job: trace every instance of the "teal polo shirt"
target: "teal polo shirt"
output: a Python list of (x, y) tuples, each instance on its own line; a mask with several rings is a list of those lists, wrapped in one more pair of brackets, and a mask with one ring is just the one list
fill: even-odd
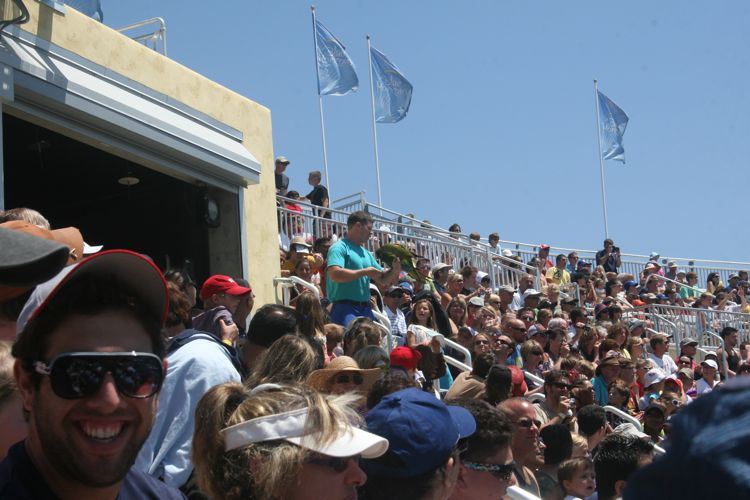
[[(382, 271), (381, 267), (369, 251), (345, 238), (343, 238), (330, 247), (327, 257), (327, 267), (338, 266), (343, 269), (356, 270), (372, 267)], [(349, 300), (359, 302), (369, 302), (370, 298), (369, 285), (370, 281), (369, 277), (362, 277), (346, 283), (333, 282), (327, 272), (326, 277), (326, 289), (329, 299), (333, 302), (344, 300)]]

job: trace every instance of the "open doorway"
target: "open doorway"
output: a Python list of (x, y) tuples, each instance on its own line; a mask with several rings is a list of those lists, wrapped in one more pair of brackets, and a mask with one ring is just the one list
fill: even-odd
[(105, 249), (124, 248), (149, 255), (160, 268), (173, 267), (181, 268), (186, 260), (191, 263), (190, 273), (197, 281), (209, 275), (209, 230), (204, 217), (204, 197), (209, 190), (198, 183), (189, 183), (145, 167), (11, 115), (3, 114), (5, 208), (26, 206), (40, 211), (50, 222), (53, 228), (76, 226), (90, 245), (103, 245)]

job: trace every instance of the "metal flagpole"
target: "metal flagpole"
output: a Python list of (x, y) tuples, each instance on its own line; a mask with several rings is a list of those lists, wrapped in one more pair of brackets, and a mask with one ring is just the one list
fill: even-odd
[(317, 32), (315, 12), (315, 6), (311, 5), (313, 31), (315, 58), (316, 77), (318, 84), (319, 110), (321, 126), (322, 145), (323, 151), (323, 156), (326, 184), (328, 189), (329, 199), (332, 199), (332, 187), (328, 171), (328, 166), (326, 140), (325, 132), (323, 106), (323, 97), (320, 93), (320, 87), (317, 56), (318, 52), (317, 41)]
[(600, 164), (601, 186), (602, 203), (604, 220), (605, 238), (608, 238), (608, 222), (605, 191), (604, 172), (604, 166), (602, 154), (601, 141), (600, 112), (599, 114), (598, 84), (597, 80), (594, 80), (594, 90), (596, 114), (598, 154)]
[(366, 35), (368, 50), (369, 74), (370, 78), (371, 98), (372, 122), (374, 149), (378, 198), (378, 204), (380, 208), (380, 213), (382, 216), (382, 205), (381, 187), (378, 148), (376, 125), (374, 89), (374, 84), (372, 67), (371, 46), (371, 39), (370, 34)]

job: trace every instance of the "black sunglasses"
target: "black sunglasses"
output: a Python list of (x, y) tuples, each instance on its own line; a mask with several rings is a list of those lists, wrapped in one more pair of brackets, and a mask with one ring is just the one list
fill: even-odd
[(358, 462), (360, 457), (359, 455), (346, 457), (334, 457), (318, 454), (313, 454), (304, 461), (308, 463), (328, 467), (338, 473), (344, 472), (348, 467), (351, 460)]
[(523, 428), (531, 428), (533, 424), (534, 425), (540, 430), (542, 426), (542, 422), (540, 420), (520, 419), (514, 423), (517, 425)]
[(335, 379), (336, 384), (348, 384), (351, 380), (356, 385), (362, 385), (364, 381), (364, 376), (356, 374), (352, 375), (340, 374)]
[(510, 481), (511, 475), (513, 474), (515, 462), (512, 462), (508, 464), (493, 464), (465, 461), (460, 463), (468, 469), (483, 472), (488, 472), (496, 478), (502, 481), (506, 482)]
[(570, 390), (572, 389), (572, 385), (570, 384), (566, 384), (561, 382), (557, 382), (553, 384), (556, 387), (561, 389)]
[(164, 376), (162, 360), (153, 353), (131, 352), (72, 352), (59, 354), (49, 364), (39, 361), (34, 362), (34, 369), (37, 373), (48, 376), (54, 394), (63, 399), (79, 399), (93, 396), (99, 391), (107, 373), (111, 373), (118, 392), (127, 397), (142, 399), (151, 397), (160, 390)]

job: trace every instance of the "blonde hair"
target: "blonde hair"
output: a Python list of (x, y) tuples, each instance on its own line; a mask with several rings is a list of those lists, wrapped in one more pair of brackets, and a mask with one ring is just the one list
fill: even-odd
[(0, 405), (1, 407), (12, 394), (16, 393), (17, 389), (13, 372), (13, 368), (15, 359), (12, 355), (11, 352), (12, 343), (8, 341), (0, 341)]
[(323, 367), (322, 345), (320, 355), (316, 351), (317, 346), (313, 339), (300, 335), (287, 334), (277, 340), (264, 352), (260, 355), (245, 384), (250, 388), (263, 383), (271, 383), (286, 384), (303, 383), (313, 371)]
[(196, 409), (195, 430), (192, 446), (192, 458), (199, 488), (210, 497), (219, 500), (276, 500), (289, 497), (294, 488), (298, 486), (298, 477), (309, 451), (292, 443), (282, 440), (253, 443), (225, 452), (225, 444), (221, 429), (257, 418), (308, 407), (306, 433), (315, 434), (319, 442), (325, 445), (332, 442), (341, 432), (341, 424), (356, 425), (360, 419), (352, 408), (353, 395), (335, 396), (324, 395), (304, 386), (283, 386), (267, 389), (253, 394), (239, 383), (227, 383), (213, 387), (201, 398)]

